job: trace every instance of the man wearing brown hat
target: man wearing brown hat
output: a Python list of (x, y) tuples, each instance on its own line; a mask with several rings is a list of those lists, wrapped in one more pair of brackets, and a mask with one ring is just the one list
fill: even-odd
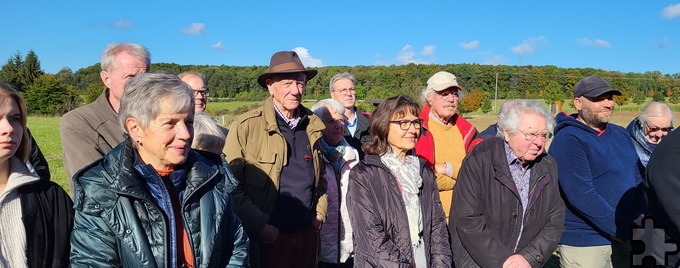
[(236, 209), (251, 240), (251, 266), (256, 267), (315, 267), (317, 263), (318, 241), (318, 230), (326, 214), (325, 181), (322, 176), (322, 161), (320, 151), (320, 140), (324, 126), (323, 122), (308, 109), (300, 104), (307, 82), (317, 74), (317, 70), (306, 70), (296, 53), (292, 51), (281, 51), (272, 55), (268, 71), (258, 77), (258, 83), (269, 91), (270, 97), (265, 100), (263, 106), (245, 113), (236, 118), (227, 137), (224, 152), (234, 174), (240, 183), (233, 193)]
[(428, 79), (427, 86), (421, 93), (421, 101), (424, 106), (419, 116), (423, 121), (424, 127), (428, 130), (419, 139), (415, 148), (416, 154), (426, 160), (434, 170), (442, 204), (447, 222), (449, 217), (454, 185), (463, 159), (471, 148), (471, 143), (477, 134), (476, 128), (456, 112), (463, 89), (458, 83), (455, 75), (441, 70)]
[(631, 226), (643, 210), (638, 188), (641, 178), (638, 168), (635, 148), (626, 130), (618, 125), (609, 123), (614, 107), (613, 95), (620, 95), (621, 91), (611, 88), (610, 84), (600, 77), (592, 75), (581, 79), (574, 87), (574, 106), (579, 113), (571, 115), (558, 114), (556, 120), (555, 137), (550, 146), (550, 153), (558, 163), (558, 179), (563, 198), (566, 206), (564, 230), (557, 250), (560, 254), (560, 267), (629, 267), (629, 245), (625, 242), (631, 233)]

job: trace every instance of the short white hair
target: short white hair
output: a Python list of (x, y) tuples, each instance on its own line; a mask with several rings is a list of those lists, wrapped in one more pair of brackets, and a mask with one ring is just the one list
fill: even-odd
[(639, 121), (641, 126), (645, 125), (649, 117), (659, 117), (669, 115), (670, 119), (671, 127), (674, 120), (674, 115), (669, 105), (664, 102), (659, 102), (653, 101), (646, 104), (643, 109), (639, 117)]
[(505, 111), (502, 110), (500, 114), (499, 113), (498, 129), (501, 130), (505, 129), (509, 134), (514, 134), (522, 122), (523, 114), (526, 113), (533, 113), (543, 117), (545, 120), (547, 127), (547, 132), (552, 133), (555, 126), (555, 121), (553, 117), (544, 107), (535, 100), (518, 99), (509, 104)]
[(343, 114), (345, 110), (343, 104), (336, 100), (331, 98), (321, 100), (314, 104), (311, 108), (312, 112), (324, 121), (328, 119), (326, 116), (329, 116), (331, 111), (335, 111), (336, 113)]
[(194, 117), (194, 121), (193, 125), (194, 129), (194, 138), (191, 147), (194, 149), (206, 151), (218, 154), (221, 154), (225, 143), (225, 139), (227, 134), (225, 129), (219, 126), (213, 119), (213, 118), (203, 113), (197, 113)]

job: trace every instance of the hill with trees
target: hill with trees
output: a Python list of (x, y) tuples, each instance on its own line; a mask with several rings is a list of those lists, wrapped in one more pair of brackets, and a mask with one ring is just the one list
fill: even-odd
[[(312, 99), (328, 98), (328, 85), (331, 75), (342, 72), (349, 72), (357, 78), (356, 90), (358, 99), (366, 100), (375, 99), (382, 99), (399, 94), (405, 94), (419, 100), (419, 93), (426, 85), (426, 81), (432, 74), (442, 70), (455, 74), (466, 92), (462, 102), (461, 112), (471, 112), (480, 109), (487, 112), (491, 99), (522, 98), (544, 99), (550, 102), (571, 98), (571, 90), (576, 82), (583, 77), (595, 74), (607, 79), (614, 88), (621, 90), (624, 94), (615, 100), (620, 105), (630, 102), (644, 101), (647, 96), (657, 100), (666, 100), (675, 104), (680, 103), (680, 74), (663, 74), (657, 71), (641, 73), (626, 73), (589, 68), (562, 68), (555, 66), (520, 66), (465, 64), (408, 64), (385, 66), (332, 66), (317, 68), (319, 74), (308, 83), (305, 98)], [(29, 100), (29, 112), (35, 114), (60, 115), (73, 108), (93, 101), (102, 91), (104, 86), (99, 77), (100, 67), (97, 63), (74, 72), (66, 67), (55, 74), (46, 74), (41, 70), (38, 57), (33, 51), (29, 51), (24, 58), (18, 51), (0, 70), (0, 80), (13, 85)], [(167, 71), (178, 73), (191, 70), (205, 74), (207, 86), (210, 90), (210, 97), (225, 100), (261, 100), (269, 94), (257, 84), (256, 78), (267, 70), (267, 66), (236, 66), (180, 65), (173, 63), (152, 63), (151, 71)], [(49, 108), (35, 107), (50, 104)]]

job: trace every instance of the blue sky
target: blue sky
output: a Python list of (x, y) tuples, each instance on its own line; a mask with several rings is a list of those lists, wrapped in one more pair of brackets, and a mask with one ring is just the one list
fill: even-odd
[(152, 61), (183, 64), (244, 66), (267, 65), (272, 54), (281, 50), (297, 50), (307, 67), (371, 65), (398, 65), (410, 63), (458, 64), (465, 63), (514, 65), (552, 65), (577, 68), (592, 67), (611, 71), (632, 72), (660, 71), (665, 74), (680, 73), (680, 1), (587, 1), (583, 0), (565, 1), (427, 1), (234, 1), (41, 1), (25, 0), (3, 2), (2, 40), (0, 44), (0, 66), (18, 51), (24, 55), (31, 49), (37, 53), (44, 71), (55, 74), (64, 66), (75, 71), (99, 62), (102, 49), (111, 42), (137, 42), (147, 47), (152, 55)]

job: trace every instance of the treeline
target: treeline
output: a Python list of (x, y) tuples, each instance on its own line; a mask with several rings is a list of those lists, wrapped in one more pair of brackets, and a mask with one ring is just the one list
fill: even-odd
[[(656, 100), (666, 100), (672, 103), (680, 103), (680, 74), (663, 74), (657, 71), (642, 73), (626, 73), (589, 68), (562, 68), (554, 66), (520, 66), (465, 64), (428, 65), (408, 64), (395, 66), (333, 66), (317, 68), (319, 75), (308, 83), (305, 98), (320, 99), (328, 97), (328, 85), (331, 75), (342, 72), (351, 72), (357, 79), (356, 91), (358, 100), (380, 99), (399, 94), (409, 95), (417, 99), (428, 78), (438, 71), (445, 70), (456, 75), (460, 84), (466, 89), (466, 95), (462, 102), (461, 112), (465, 113), (488, 108), (492, 99), (519, 98), (536, 98), (551, 101), (571, 98), (571, 91), (575, 83), (583, 77), (594, 74), (603, 77), (609, 81), (613, 87), (622, 91), (624, 95), (615, 99), (619, 106), (628, 102), (643, 103), (648, 96)], [(80, 105), (91, 102), (101, 93), (104, 86), (99, 77), (100, 68), (98, 63), (75, 71), (65, 68), (54, 74), (46, 74), (41, 71), (37, 55), (31, 50), (24, 59), (19, 52), (5, 64), (0, 71), (0, 79), (15, 86), (24, 93), (29, 102), (29, 110), (35, 114), (61, 114)], [(180, 65), (172, 63), (153, 63), (151, 71), (167, 71), (178, 73), (191, 70), (199, 72), (205, 75), (211, 98), (235, 100), (261, 100), (269, 94), (257, 84), (256, 78), (267, 70), (267, 66), (236, 66)]]

